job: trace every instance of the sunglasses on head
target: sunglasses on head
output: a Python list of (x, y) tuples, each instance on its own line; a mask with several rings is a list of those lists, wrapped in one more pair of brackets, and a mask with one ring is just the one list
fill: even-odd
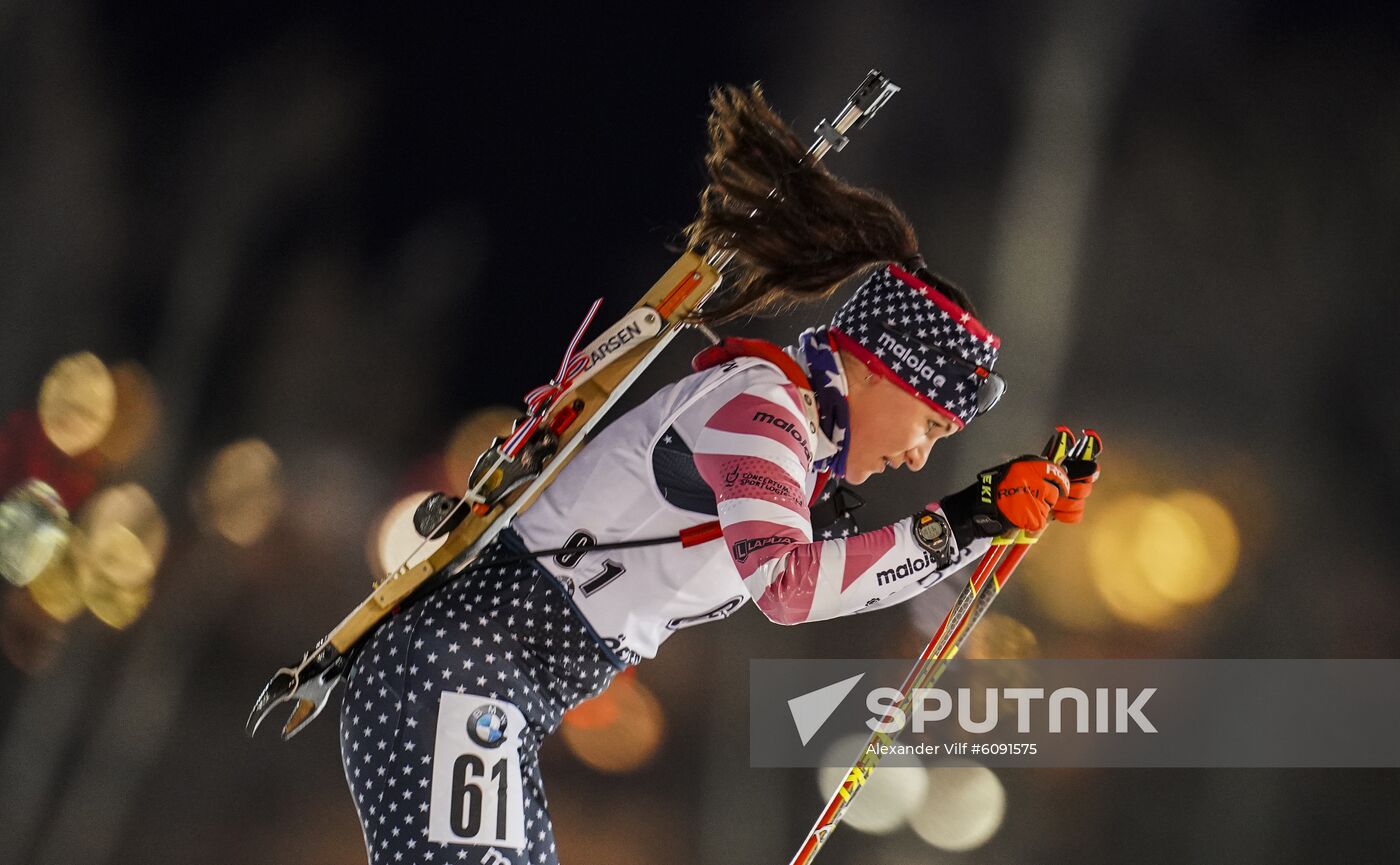
[(967, 370), (969, 377), (976, 377), (975, 406), (974, 416), (982, 414), (990, 410), (1000, 401), (1006, 390), (1006, 381), (1001, 375), (948, 350), (912, 335), (889, 320), (881, 322), (888, 331), (901, 337), (909, 344), (917, 346), (921, 351), (942, 357), (953, 364)]

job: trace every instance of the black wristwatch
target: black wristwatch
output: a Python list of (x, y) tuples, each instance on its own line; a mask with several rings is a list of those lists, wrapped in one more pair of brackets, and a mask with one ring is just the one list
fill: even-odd
[(951, 527), (947, 519), (938, 511), (923, 510), (913, 517), (913, 532), (916, 542), (931, 553), (936, 561), (943, 565), (949, 564), (957, 550)]

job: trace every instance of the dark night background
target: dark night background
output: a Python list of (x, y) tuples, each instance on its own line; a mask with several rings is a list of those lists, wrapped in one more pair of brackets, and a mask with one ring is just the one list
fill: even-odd
[[(707, 89), (755, 80), (805, 139), (874, 66), (905, 88), (827, 164), (841, 177), (888, 192), (916, 224), (930, 266), (965, 286), (1005, 345), (999, 367), (1011, 384), (1002, 406), (935, 451), (926, 470), (867, 482), (862, 526), (879, 527), (968, 482), (974, 470), (1039, 446), (1053, 423), (1096, 427), (1105, 437), (1104, 475), (1084, 524), (1047, 540), (987, 624), (990, 646), (1054, 657), (1395, 657), (1400, 643), (1393, 491), (1400, 482), (1395, 330), (1400, 294), (1400, 6), (1379, 3), (1109, 2), (657, 4), (638, 14), (610, 7), (126, 4), (0, 0), (0, 495), (32, 476), (55, 484), (78, 523), (87, 496), (131, 482), (150, 492), (167, 535), (148, 608), (119, 630), (82, 611), (60, 624), (25, 589), (5, 587), (0, 640), (0, 863), (364, 862), (363, 843), (340, 765), (333, 704), (293, 742), (243, 738), (243, 718), (266, 678), (325, 632), (368, 591), (367, 547), (393, 501), (452, 481), (441, 454), (461, 421), (545, 383), (592, 298), (606, 297), (599, 323), (620, 317), (668, 266), (701, 187)], [(664, 735), (639, 768), (604, 772), (556, 736), (543, 764), (563, 862), (786, 862), (823, 802), (812, 772), (749, 769), (745, 705), (749, 657), (914, 657), (942, 612), (915, 603), (866, 618), (779, 629), (754, 611), (673, 637), (630, 685), (654, 696)], [(843, 827), (821, 862), (1376, 862), (1400, 857), (1400, 780), (1394, 770), (1045, 770), (997, 770), (1006, 815), (991, 839), (967, 852), (948, 851), (904, 825), (884, 835)], [(154, 432), (123, 457), (67, 457), (48, 446), (33, 419), (40, 384), (58, 359), (84, 350), (149, 380)], [(1183, 492), (1217, 563), (1227, 535), (1239, 548), (1208, 592), (1189, 570), (1156, 581), (1145, 507)], [(232, 498), (268, 520), (250, 536), (225, 531), (210, 481), (224, 447), (254, 439), (277, 469)], [(785, 342), (828, 316), (846, 293), (821, 306), (721, 329)], [(628, 405), (684, 373), (702, 338), (685, 332), (637, 384)], [(921, 808), (958, 814), (954, 795), (931, 790)], [(1104, 576), (1124, 548), (1145, 561)]]

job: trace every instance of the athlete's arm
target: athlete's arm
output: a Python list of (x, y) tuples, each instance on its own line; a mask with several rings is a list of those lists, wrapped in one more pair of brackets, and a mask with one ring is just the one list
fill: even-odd
[(735, 375), (743, 389), (721, 388), (685, 413), (694, 424), (692, 449), (699, 472), (716, 494), (718, 516), (728, 553), (759, 609), (770, 619), (783, 625), (826, 619), (908, 600), (972, 560), (976, 550), (955, 551), (946, 565), (914, 540), (912, 516), (879, 529), (842, 538), (814, 541), (805, 484), (813, 459), (795, 388), (775, 371), (758, 366)]

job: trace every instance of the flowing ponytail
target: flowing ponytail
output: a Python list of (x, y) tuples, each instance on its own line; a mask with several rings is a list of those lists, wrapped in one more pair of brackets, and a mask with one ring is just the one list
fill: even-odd
[(702, 195), (699, 216), (683, 230), (689, 247), (706, 252), (722, 247), (736, 252), (725, 275), (725, 289), (688, 321), (714, 324), (744, 315), (771, 314), (789, 309), (799, 302), (826, 298), (849, 278), (871, 266), (891, 262), (903, 264), (919, 256), (915, 232), (903, 213), (883, 194), (851, 185), (837, 178), (806, 153), (807, 147), (766, 102), (759, 83), (745, 89), (729, 86), (712, 90), (708, 126), (709, 148), (705, 161), (710, 180)]

